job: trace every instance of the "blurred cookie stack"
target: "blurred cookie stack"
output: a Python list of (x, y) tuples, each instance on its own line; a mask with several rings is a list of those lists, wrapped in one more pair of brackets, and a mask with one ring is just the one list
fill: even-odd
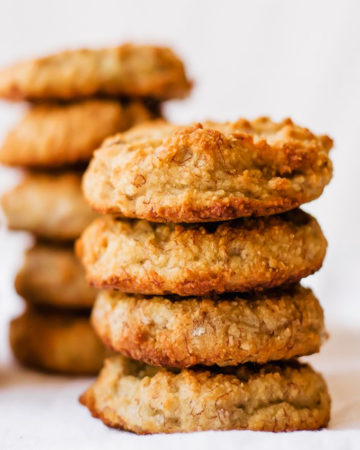
[(326, 136), (317, 136), (287, 120), (277, 124), (264, 117), (251, 122), (244, 120), (225, 124), (209, 122), (185, 127), (158, 122), (141, 125), (107, 140), (95, 154), (84, 177), (83, 186), (86, 199), (97, 212), (115, 214), (97, 218), (83, 233), (77, 244), (77, 251), (86, 269), (89, 281), (96, 287), (105, 289), (99, 293), (92, 314), (92, 322), (100, 338), (120, 355), (107, 359), (98, 379), (81, 397), (82, 402), (107, 425), (141, 433), (165, 433), (189, 431), (242, 429), (280, 431), (316, 429), (327, 425), (330, 413), (330, 398), (322, 376), (295, 358), (319, 351), (325, 334), (322, 308), (311, 290), (300, 286), (298, 281), (321, 267), (325, 255), (327, 243), (315, 219), (295, 207), (319, 197), (333, 174), (328, 154), (333, 142)]
[(81, 266), (73, 253), (73, 242), (95, 216), (83, 199), (81, 189), (81, 175), (94, 150), (108, 136), (159, 116), (161, 101), (186, 96), (191, 86), (185, 75), (183, 64), (170, 49), (126, 44), (119, 47), (96, 50), (83, 50), (67, 51), (47, 57), (22, 63), (0, 72), (0, 98), (12, 101), (28, 101), (28, 110), (24, 117), (8, 134), (0, 149), (0, 163), (25, 169), (24, 180), (2, 198), (2, 205), (10, 229), (28, 231), (36, 237), (36, 243), (26, 254), (24, 264), (17, 276), (15, 284), (17, 292), (26, 300), (26, 311), (10, 324), (10, 342), (16, 357), (26, 365), (59, 373), (76, 374), (92, 374), (98, 371), (107, 352), (89, 324), (89, 312), (95, 298), (95, 291), (87, 285)]

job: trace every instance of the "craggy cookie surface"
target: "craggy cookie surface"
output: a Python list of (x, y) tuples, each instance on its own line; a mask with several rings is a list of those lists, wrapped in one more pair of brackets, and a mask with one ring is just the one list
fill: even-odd
[(319, 269), (325, 256), (327, 243), (315, 219), (300, 210), (295, 210), (279, 215), (257, 218), (246, 218), (235, 221), (206, 224), (184, 224), (180, 225), (151, 223), (143, 220), (123, 220), (107, 216), (98, 218), (85, 230), (77, 244), (77, 250), (87, 271), (88, 280), (97, 287), (113, 287), (126, 292), (148, 294), (206, 295), (212, 292), (219, 293), (229, 291), (243, 292), (254, 289), (270, 288), (291, 282), (295, 282)]
[(189, 126), (176, 126), (160, 121), (150, 124), (141, 125), (107, 140), (95, 154), (85, 175), (83, 185), (86, 198), (95, 210), (117, 214), (132, 218), (141, 218), (158, 222), (203, 222), (224, 220), (253, 215), (262, 216), (286, 211), (317, 198), (331, 178), (332, 166), (328, 154), (333, 142), (328, 136), (316, 136), (307, 129), (297, 126), (289, 119), (276, 123), (267, 118), (260, 118), (250, 122), (243, 119), (230, 123), (206, 122)]
[(201, 369), (174, 371), (149, 366), (118, 356), (106, 360), (104, 367), (95, 383), (81, 397), (81, 402), (87, 406), (95, 417), (99, 417), (106, 425), (139, 433), (168, 433), (210, 430), (224, 430), (241, 429), (273, 431), (313, 430), (326, 426), (330, 415), (330, 399), (324, 379), (309, 366), (293, 362), (259, 366), (245, 365), (223, 369)]
[(160, 99), (181, 98), (188, 94), (191, 84), (186, 76), (183, 64), (170, 48), (126, 44), (118, 47), (98, 49), (83, 49), (66, 51), (37, 59), (19, 63), (0, 72), (0, 97), (11, 100), (29, 100), (60, 99), (65, 100), (100, 95), (117, 96), (122, 95), (136, 97), (151, 97)]
[(88, 100), (75, 103), (65, 104), (42, 104), (33, 106), (24, 117), (8, 134), (0, 149), (0, 163), (12, 166), (39, 167), (55, 167), (89, 161), (93, 152), (102, 142), (104, 138), (117, 132), (125, 130), (136, 124), (146, 120), (150, 120), (153, 116), (152, 112), (141, 102), (133, 102), (123, 105), (119, 101), (105, 100)]
[(97, 373), (102, 366), (104, 358), (109, 355), (109, 352), (97, 337), (89, 322), (89, 318), (72, 314), (43, 312), (30, 308), (26, 312), (11, 321), (10, 326), (10, 345), (17, 359), (26, 366), (52, 372), (76, 375), (92, 375)]
[(93, 288), (89, 286), (86, 280), (84, 271), (79, 261), (74, 254), (71, 244), (67, 246), (59, 246), (51, 245), (37, 244), (26, 252), (23, 265), (16, 277), (15, 283), (15, 287), (18, 294), (26, 299), (30, 304), (39, 305), (45, 305), (59, 308), (76, 309), (91, 308), (95, 300), (96, 292)]
[(323, 314), (321, 306), (311, 291), (300, 286), (296, 286), (286, 289), (251, 295), (225, 294), (220, 297), (197, 297), (193, 298), (163, 297), (148, 297), (126, 294), (114, 291), (103, 291), (99, 293), (92, 315), (92, 323), (99, 336), (108, 346), (125, 355), (157, 366), (188, 367), (195, 365), (210, 365), (229, 366), (249, 362), (264, 363), (275, 360), (283, 360), (318, 352), (325, 336)]
[(38, 237), (59, 241), (63, 241), (76, 239), (90, 222), (94, 219), (95, 215), (85, 201), (81, 191), (81, 175), (76, 173), (51, 174), (35, 173), (28, 173), (21, 183), (2, 197), (2, 206), (10, 229), (32, 232)]

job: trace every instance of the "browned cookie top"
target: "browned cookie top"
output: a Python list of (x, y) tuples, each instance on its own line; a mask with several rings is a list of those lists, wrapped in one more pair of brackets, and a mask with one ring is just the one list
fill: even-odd
[(10, 100), (68, 100), (93, 96), (95, 95), (149, 97), (160, 99), (180, 98), (186, 96), (191, 88), (191, 84), (186, 76), (183, 63), (170, 48), (141, 45), (125, 44), (117, 47), (98, 49), (82, 49), (65, 51), (41, 58), (19, 63), (0, 72), (0, 97)]
[(89, 203), (97, 211), (160, 222), (203, 222), (233, 219), (244, 216), (273, 214), (291, 209), (317, 198), (331, 178), (332, 166), (328, 154), (333, 142), (328, 136), (316, 136), (307, 129), (297, 126), (289, 119), (276, 123), (267, 118), (260, 118), (250, 122), (244, 119), (225, 123), (206, 122), (187, 126), (177, 126), (160, 121), (150, 124), (140, 125), (129, 131), (107, 139), (96, 153), (84, 177), (84, 192)]

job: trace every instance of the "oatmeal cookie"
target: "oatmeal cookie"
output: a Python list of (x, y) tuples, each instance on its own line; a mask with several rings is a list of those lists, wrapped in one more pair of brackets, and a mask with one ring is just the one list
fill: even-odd
[(276, 360), (283, 360), (318, 352), (325, 337), (323, 311), (318, 301), (311, 291), (300, 286), (294, 286), (290, 288), (258, 294), (225, 294), (221, 296), (187, 298), (165, 297), (147, 297), (111, 291), (100, 291), (92, 313), (92, 323), (100, 338), (112, 349), (134, 359), (158, 366), (187, 367), (201, 364), (209, 366), (213, 365), (226, 366), (242, 364), (246, 362), (263, 363)]
[(85, 174), (83, 184), (85, 196), (92, 207), (101, 213), (114, 213), (131, 218), (141, 218), (157, 222), (203, 222), (228, 220), (251, 215), (258, 216), (269, 215), (286, 211), (319, 197), (332, 175), (332, 165), (328, 155), (333, 142), (328, 136), (316, 136), (307, 129), (296, 125), (289, 119), (276, 123), (267, 118), (260, 118), (250, 122), (243, 119), (230, 123), (205, 122), (187, 126), (177, 126), (160, 121), (150, 124), (140, 125), (126, 132), (107, 139), (96, 153)]
[(160, 295), (170, 293), (184, 296), (191, 295), (205, 295), (213, 292), (220, 293), (230, 291), (242, 292), (274, 287), (287, 283), (295, 282), (319, 269), (325, 256), (327, 243), (316, 220), (299, 209), (279, 215), (257, 218), (247, 218), (229, 222), (198, 224), (183, 224), (179, 225), (151, 223), (145, 221), (117, 219), (110, 216), (104, 216), (97, 219), (85, 230), (77, 244), (77, 251), (86, 269), (88, 281), (98, 288), (116, 288), (125, 292)]
[(180, 371), (153, 367), (118, 356), (106, 360), (105, 365), (95, 383), (81, 396), (80, 401), (89, 408), (93, 416), (98, 417), (108, 426), (131, 431), (139, 434), (187, 432), (210, 430), (229, 430), (240, 429), (270, 431), (314, 430), (326, 426), (330, 416), (330, 397), (324, 379), (309, 366), (295, 361), (261, 366), (245, 365), (223, 369), (213, 368), (184, 369)]
[(11, 166), (38, 167), (56, 167), (89, 161), (93, 152), (102, 142), (105, 138), (117, 132), (126, 130), (135, 124), (154, 118), (152, 113), (142, 102), (131, 102), (124, 105), (114, 100), (100, 100), (96, 99), (67, 104), (41, 104), (31, 107), (25, 116), (8, 134), (0, 149), (0, 163)]
[(97, 337), (92, 328), (87, 317), (71, 314), (45, 312), (31, 308), (20, 316), (12, 320), (10, 324), (10, 344), (16, 357), (23, 365), (47, 371), (72, 375), (93, 375), (99, 371), (103, 363), (104, 358), (109, 355), (108, 351)]
[(33, 60), (22, 62), (0, 71), (0, 97), (9, 100), (68, 100), (98, 95), (113, 96), (150, 97), (164, 100), (174, 98), (181, 98), (187, 95), (191, 87), (191, 82), (187, 79), (182, 61), (168, 48), (145, 45), (125, 44), (114, 48), (70, 50)]
[(96, 292), (93, 288), (89, 286), (86, 280), (84, 271), (79, 261), (76, 257), (71, 246), (59, 246), (47, 244), (37, 244), (26, 251), (24, 263), (22, 267), (18, 273), (15, 280), (15, 287), (18, 294), (31, 304), (70, 309), (78, 309), (91, 308), (95, 300)]
[(84, 229), (96, 216), (84, 200), (81, 189), (81, 175), (77, 173), (45, 174), (35, 173), (28, 173), (20, 184), (3, 196), (2, 201), (2, 206), (10, 229), (26, 231), (33, 233), (40, 238), (58, 241), (66, 241), (76, 239)]

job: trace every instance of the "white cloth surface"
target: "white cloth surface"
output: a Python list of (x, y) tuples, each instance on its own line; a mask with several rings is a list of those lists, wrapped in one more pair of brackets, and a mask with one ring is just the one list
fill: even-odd
[[(333, 400), (332, 419), (328, 431), (291, 433), (211, 432), (164, 436), (138, 436), (109, 429), (91, 417), (86, 409), (78, 404), (77, 397), (91, 381), (44, 375), (22, 369), (13, 361), (7, 343), (7, 322), (22, 309), (22, 303), (13, 292), (12, 283), (24, 249), (31, 239), (23, 234), (6, 232), (3, 220), (0, 230), (0, 450), (34, 449), (38, 450), (59, 449), (181, 449), (185, 448), (228, 449), (343, 449), (360, 448), (360, 306), (359, 283), (360, 267), (359, 146), (360, 62), (360, 3), (355, 0), (254, 0), (250, 2), (234, 0), (175, 0), (135, 0), (128, 2), (113, 0), (64, 0), (60, 2), (11, 0), (1, 0), (0, 5), (0, 66), (15, 60), (69, 47), (114, 44), (128, 40), (171, 44), (183, 57), (195, 82), (194, 92), (187, 101), (169, 103), (165, 111), (172, 120), (184, 123), (205, 118), (224, 120), (266, 114), (278, 120), (288, 116), (318, 133), (329, 133), (336, 141), (332, 154), (335, 170), (334, 178), (322, 197), (304, 208), (316, 216), (330, 243), (323, 269), (303, 283), (313, 287), (325, 310), (330, 339), (319, 354), (308, 358), (327, 379)], [(18, 117), (23, 106), (0, 103), (0, 131), (1, 137)], [(17, 171), (0, 168), (0, 192), (17, 182)]]

